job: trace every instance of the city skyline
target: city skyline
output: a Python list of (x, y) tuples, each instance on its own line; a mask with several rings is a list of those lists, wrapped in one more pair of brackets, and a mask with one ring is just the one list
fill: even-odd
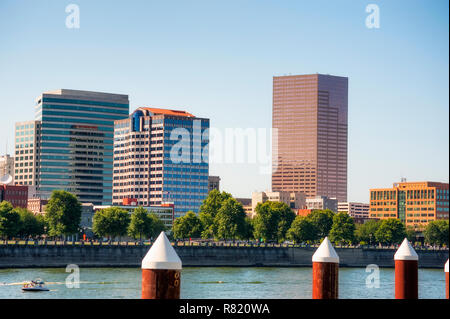
[[(364, 25), (366, 3), (316, 4), (286, 2), (276, 8), (267, 2), (258, 6), (250, 1), (236, 12), (237, 2), (229, 5), (198, 3), (190, 7), (180, 2), (175, 7), (159, 4), (135, 3), (141, 9), (132, 23), (120, 23), (120, 14), (131, 14), (127, 5), (79, 1), (81, 21), (79, 30), (66, 29), (65, 23), (65, 4), (48, 3), (42, 7), (31, 2), (16, 3), (4, 0), (0, 6), (0, 25), (7, 33), (3, 44), (10, 49), (0, 52), (2, 115), (0, 119), (0, 154), (8, 146), (8, 153), (13, 155), (14, 123), (29, 119), (21, 116), (29, 111), (35, 98), (43, 91), (63, 88), (128, 94), (130, 98), (130, 113), (140, 106), (150, 106), (183, 109), (211, 120), (211, 125), (222, 129), (228, 127), (271, 127), (272, 77), (289, 73), (298, 74), (323, 73), (349, 77), (349, 118), (348, 201), (369, 202), (367, 190), (373, 187), (387, 187), (405, 177), (409, 180), (448, 181), (448, 3), (438, 2), (430, 5), (401, 1), (394, 3), (379, 1), (381, 20), (380, 29), (369, 29)], [(252, 191), (262, 191), (270, 188), (270, 175), (261, 175), (253, 165), (215, 164), (210, 166), (210, 174), (221, 176), (221, 188), (238, 197), (248, 197)], [(43, 18), (39, 25), (23, 24), (24, 20), (38, 16)], [(210, 17), (195, 13), (196, 6), (203, 6), (212, 13)], [(171, 26), (163, 21), (169, 15), (178, 22)], [(414, 25), (404, 8), (422, 23)], [(326, 28), (309, 16), (327, 21)], [(102, 17), (103, 7), (108, 7), (111, 13)], [(267, 19), (273, 19), (275, 26), (267, 26)], [(198, 31), (210, 24), (210, 29)], [(112, 16), (117, 23), (111, 25)], [(226, 17), (233, 17), (233, 24)]]

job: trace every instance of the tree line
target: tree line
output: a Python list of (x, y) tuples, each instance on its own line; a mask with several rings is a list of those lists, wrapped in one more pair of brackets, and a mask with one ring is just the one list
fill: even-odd
[[(53, 192), (45, 208), (45, 214), (34, 214), (26, 209), (18, 207), (14, 208), (9, 202), (5, 201), (0, 203), (0, 237), (5, 238), (36, 238), (45, 235), (49, 237), (58, 237), (76, 234), (80, 234), (84, 231), (80, 227), (82, 211), (82, 206), (77, 197), (69, 192), (57, 190)], [(155, 237), (162, 231), (166, 230), (164, 223), (160, 220), (156, 214), (141, 207), (136, 207), (131, 215), (128, 211), (121, 208), (112, 206), (98, 211), (94, 214), (92, 230), (97, 237), (107, 237), (110, 239), (127, 235), (135, 239), (141, 240)]]
[[(326, 236), (335, 244), (360, 244), (367, 245), (400, 243), (406, 236), (413, 243), (417, 237), (414, 229), (408, 228), (398, 219), (370, 220), (363, 224), (355, 224), (354, 220), (346, 213), (335, 213), (330, 210), (313, 210), (308, 216), (296, 216), (286, 203), (268, 201), (255, 206), (256, 216), (252, 219), (246, 216), (243, 206), (228, 193), (212, 190), (203, 202), (198, 215), (191, 211), (174, 220), (171, 237), (178, 239), (199, 238), (221, 240), (254, 240), (268, 242), (277, 242), (292, 241), (298, 243), (317, 243)], [(0, 238), (34, 238), (42, 236), (57, 237), (79, 234), (83, 231), (80, 226), (82, 207), (76, 196), (66, 191), (53, 191), (43, 215), (36, 215), (24, 208), (13, 208), (9, 202), (4, 201), (0, 203)], [(106, 237), (110, 239), (125, 236), (140, 240), (154, 238), (162, 231), (168, 230), (160, 219), (153, 213), (141, 207), (136, 207), (131, 215), (125, 209), (113, 206), (94, 213), (92, 231), (98, 237)], [(449, 245), (449, 224), (448, 220), (430, 221), (423, 233), (425, 242), (431, 245)]]
[[(242, 205), (228, 193), (213, 190), (203, 202), (198, 215), (193, 212), (189, 212), (185, 215), (176, 219), (172, 228), (173, 237), (177, 239), (197, 238), (221, 240), (254, 240), (268, 242), (277, 242), (292, 241), (298, 243), (317, 243), (327, 235), (334, 244), (358, 244), (367, 245), (400, 243), (406, 237), (413, 242), (417, 239), (415, 230), (407, 227), (398, 219), (370, 220), (363, 224), (355, 224), (354, 219), (344, 212), (335, 213), (330, 210), (313, 210), (308, 216), (296, 216), (286, 203), (268, 201), (257, 205), (255, 209), (256, 215), (253, 219), (247, 217)], [(448, 245), (449, 238), (448, 231), (450, 223), (446, 220), (431, 221), (423, 232), (426, 243), (433, 245)]]

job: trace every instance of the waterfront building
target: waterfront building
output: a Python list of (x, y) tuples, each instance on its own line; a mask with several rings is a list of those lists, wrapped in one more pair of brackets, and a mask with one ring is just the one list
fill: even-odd
[(236, 200), (237, 201), (242, 204), (244, 210), (247, 216), (251, 218), (253, 217), (252, 199), (250, 198), (235, 198)]
[[(166, 203), (164, 204), (158, 205), (144, 206), (140, 206), (150, 213), (154, 213), (164, 224), (169, 230), (172, 228), (175, 215), (174, 204)], [(104, 209), (111, 207), (117, 207), (128, 211), (131, 215), (138, 206), (134, 205), (116, 205), (112, 206), (108, 205), (108, 206), (93, 206), (94, 213), (99, 210)], [(86, 225), (92, 228), (92, 220), (91, 224)]]
[(351, 217), (361, 219), (365, 219), (369, 218), (370, 204), (354, 202), (338, 202), (338, 212), (344, 212), (348, 213)]
[(80, 224), (80, 229), (82, 230), (82, 234), (85, 235), (89, 238), (90, 238), (95, 235), (94, 234), (92, 229), (93, 223), (93, 219), (95, 212), (95, 208), (94, 204), (90, 203), (82, 203), (81, 217)]
[(129, 111), (128, 95), (62, 89), (54, 91), (44, 92), (36, 100), (34, 121), (16, 123), (16, 152), (15, 175), (17, 184), (36, 186), (36, 196), (43, 199), (48, 199), (53, 190), (62, 189), (70, 192), (76, 195), (82, 203), (92, 203), (97, 205), (112, 204), (113, 142), (114, 134), (114, 120), (128, 117)]
[(0, 156), (0, 178), (1, 178), (6, 175), (8, 175), (12, 176), (12, 183), (14, 183), (14, 157), (12, 157), (8, 154)]
[(378, 188), (370, 189), (370, 218), (386, 219), (389, 218), (398, 218), (408, 226), (414, 227), (417, 230), (423, 230), (426, 225), (431, 221), (443, 219), (448, 221), (449, 217), (449, 183), (431, 182), (406, 182), (394, 183), (392, 188)]
[(40, 121), (34, 121), (19, 122), (15, 123), (15, 150), (14, 173), (14, 179), (16, 184), (21, 185), (36, 185), (36, 181), (38, 178), (37, 174), (39, 162), (38, 146), (39, 144), (38, 140), (39, 138), (38, 133), (40, 133)]
[(114, 160), (113, 205), (120, 205), (124, 198), (135, 198), (139, 206), (153, 206), (168, 203), (173, 203), (175, 207), (175, 217), (179, 217), (190, 211), (198, 212), (203, 200), (208, 196), (209, 160), (208, 156), (209, 132), (209, 119), (199, 118), (185, 111), (140, 107), (126, 119), (116, 121), (114, 134)]
[(27, 203), (27, 209), (33, 213), (36, 214), (44, 214), (45, 212), (45, 207), (48, 203), (48, 200), (46, 200), (38, 198), (28, 198)]
[(25, 208), (27, 207), (28, 191), (28, 187), (26, 186), (6, 184), (0, 184), (0, 203), (3, 201), (7, 201), (11, 203), (13, 207), (18, 207)]
[(305, 194), (301, 193), (292, 193), (285, 191), (266, 191), (264, 192), (252, 192), (252, 217), (254, 217), (256, 213), (255, 209), (258, 203), (263, 203), (267, 201), (282, 202), (288, 205), (292, 210), (304, 208), (306, 203), (306, 199)]
[(272, 126), (274, 130), (273, 153), (272, 191), (304, 192), (307, 197), (324, 196), (335, 198), (343, 202), (347, 201), (347, 182), (348, 106), (348, 78), (321, 74), (278, 76), (273, 77), (273, 103)]
[(209, 192), (215, 189), (216, 190), (220, 191), (220, 177), (218, 176), (209, 176), (208, 179), (208, 192)]
[(315, 197), (306, 199), (306, 208), (312, 210), (324, 210), (328, 209), (334, 212), (338, 212), (338, 200), (334, 198), (329, 198), (325, 196), (317, 196)]

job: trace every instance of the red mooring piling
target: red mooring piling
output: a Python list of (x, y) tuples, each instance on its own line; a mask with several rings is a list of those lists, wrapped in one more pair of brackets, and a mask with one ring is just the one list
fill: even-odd
[(180, 259), (163, 231), (161, 233), (143, 259), (141, 268), (142, 270), (142, 299), (180, 299), (180, 288), (182, 263)]
[(417, 254), (407, 239), (405, 238), (403, 242), (397, 251), (394, 256), (395, 266), (395, 299), (418, 299), (418, 256)]
[(339, 258), (331, 243), (327, 237), (326, 237), (321, 244), (312, 257), (313, 267), (312, 299), (338, 299), (338, 284), (339, 262)]

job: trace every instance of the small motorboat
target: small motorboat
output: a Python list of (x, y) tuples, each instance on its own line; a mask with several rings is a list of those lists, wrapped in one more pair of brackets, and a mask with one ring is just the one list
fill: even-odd
[(32, 280), (31, 282), (27, 283), (25, 283), (22, 287), (22, 291), (38, 292), (41, 291), (49, 291), (49, 290), (45, 285), (44, 281), (38, 278), (39, 279)]

